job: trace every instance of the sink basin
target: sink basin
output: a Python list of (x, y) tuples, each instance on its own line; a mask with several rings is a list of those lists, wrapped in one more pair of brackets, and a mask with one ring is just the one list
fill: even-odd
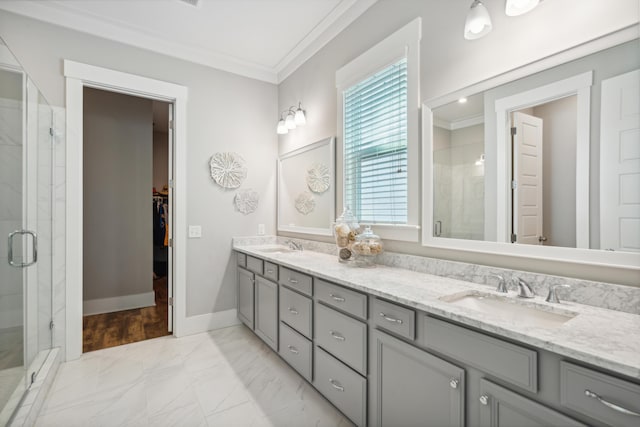
[(493, 316), (500, 320), (512, 323), (538, 327), (549, 328), (558, 327), (575, 317), (578, 313), (529, 301), (515, 297), (500, 296), (476, 291), (467, 291), (460, 293), (442, 297), (439, 299), (457, 306), (466, 308)]
[(276, 245), (272, 246), (266, 246), (264, 247), (256, 248), (259, 252), (275, 254), (280, 253), (287, 253), (296, 252), (296, 251), (286, 246)]

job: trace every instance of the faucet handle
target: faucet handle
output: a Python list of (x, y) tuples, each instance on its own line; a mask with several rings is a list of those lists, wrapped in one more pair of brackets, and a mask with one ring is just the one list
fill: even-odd
[(562, 284), (558, 285), (554, 285), (550, 286), (548, 294), (546, 298), (546, 301), (552, 303), (560, 303), (560, 301), (557, 295), (557, 288), (570, 288), (570, 286), (565, 284)]
[(496, 274), (492, 274), (491, 276), (496, 278), (499, 279), (498, 285), (496, 289), (497, 292), (506, 293), (508, 292), (508, 288), (505, 280), (503, 276)]

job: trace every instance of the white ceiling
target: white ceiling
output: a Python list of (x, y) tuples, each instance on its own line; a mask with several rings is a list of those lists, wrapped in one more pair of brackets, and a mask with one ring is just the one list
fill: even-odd
[(0, 8), (58, 25), (242, 75), (274, 83), (281, 81), (378, 0), (200, 0), (196, 7), (180, 0), (1, 0)]

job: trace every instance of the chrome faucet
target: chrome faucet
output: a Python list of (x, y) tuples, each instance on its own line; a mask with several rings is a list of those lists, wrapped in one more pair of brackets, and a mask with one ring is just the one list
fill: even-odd
[(557, 288), (570, 288), (570, 286), (565, 284), (560, 284), (562, 285), (554, 285), (550, 286), (548, 294), (546, 298), (546, 301), (552, 303), (560, 303), (560, 301), (557, 295)]
[(288, 240), (284, 243), (286, 244), (292, 249), (298, 251), (303, 251), (303, 245), (292, 240)]
[(535, 294), (530, 285), (522, 279), (517, 278), (513, 278), (514, 282), (517, 284), (518, 288), (518, 297), (525, 298), (534, 298)]
[(492, 277), (499, 279), (498, 285), (496, 289), (496, 291), (502, 293), (506, 293), (508, 292), (508, 288), (505, 280), (503, 276), (499, 275), (492, 275)]

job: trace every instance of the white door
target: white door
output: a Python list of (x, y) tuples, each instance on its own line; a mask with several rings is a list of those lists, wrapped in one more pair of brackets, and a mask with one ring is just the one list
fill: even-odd
[(601, 249), (640, 252), (640, 69), (602, 81), (601, 114), (600, 157), (600, 244)]
[(168, 313), (168, 332), (173, 332), (173, 309), (174, 305), (173, 278), (173, 244), (174, 224), (173, 220), (174, 206), (174, 169), (173, 165), (174, 149), (174, 124), (173, 103), (169, 103), (168, 107), (169, 109), (168, 118), (169, 122), (168, 131), (168, 168), (169, 184), (168, 215), (169, 239), (167, 265), (168, 267), (167, 271)]
[(514, 112), (513, 117), (513, 126), (516, 130), (513, 140), (514, 161), (513, 210), (513, 231), (516, 236), (515, 243), (542, 245), (544, 238), (542, 234), (543, 229), (542, 174), (543, 123), (542, 119), (518, 112)]

